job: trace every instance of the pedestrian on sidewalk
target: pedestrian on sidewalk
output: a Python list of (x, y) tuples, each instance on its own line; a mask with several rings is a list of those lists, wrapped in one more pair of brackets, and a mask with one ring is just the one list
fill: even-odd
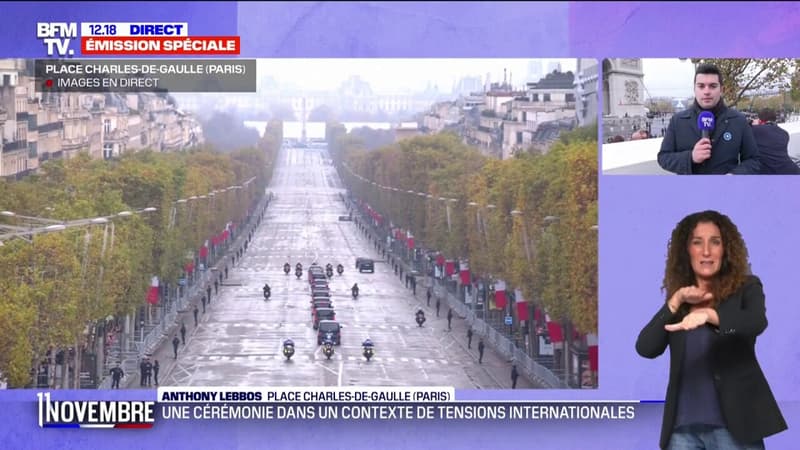
[(437, 296), (436, 305), (436, 317), (438, 318), (439, 316), (441, 303), (441, 299), (438, 297)]
[(186, 329), (185, 324), (182, 320), (180, 329), (182, 345), (186, 346), (185, 345), (185, 339)]
[(481, 337), (478, 344), (479, 358), (479, 364), (482, 364), (482, 360), (484, 353), (485, 346), (484, 342), (482, 338)]
[(206, 291), (208, 299), (209, 304), (211, 300), (211, 287), (212, 286), (208, 285)]
[(112, 375), (112, 389), (119, 389), (119, 383), (121, 379), (124, 375), (124, 373), (120, 367), (118, 363), (115, 367), (110, 370), (110, 374)]
[(229, 278), (228, 277), (228, 267), (226, 264), (224, 271), (225, 275), (225, 279)]
[(218, 288), (219, 284), (217, 280), (215, 278), (214, 285), (214, 294), (217, 295), (218, 295)]
[(177, 335), (173, 338), (173, 340), (172, 341), (174, 353), (174, 358), (177, 359), (177, 354), (178, 346), (180, 343), (180, 341)]
[(196, 304), (195, 304), (193, 309), (193, 313), (195, 326), (196, 328), (198, 325), (198, 308)]
[(145, 359), (145, 378), (146, 382), (145, 383), (147, 387), (151, 386), (151, 379), (153, 366), (148, 357), (148, 358)]
[(519, 375), (516, 364), (515, 363), (512, 367), (511, 374), (512, 385), (512, 389), (516, 389), (517, 380)]
[(139, 366), (140, 370), (140, 387), (144, 387), (146, 382), (146, 359), (142, 359)]
[(206, 311), (206, 306), (207, 300), (204, 294), (201, 299), (202, 307), (203, 305), (203, 312), (205, 315)]
[(432, 295), (431, 291), (431, 287), (428, 287), (427, 290), (426, 294), (427, 302), (427, 306), (430, 306), (431, 295)]
[(452, 309), (449, 309), (448, 312), (447, 316), (448, 324), (448, 331), (450, 331), (452, 330), (451, 326), (451, 322), (453, 317)]
[(471, 328), (468, 328), (467, 333), (468, 345), (468, 349), (471, 349), (471, 343), (473, 335), (473, 332)]
[(155, 360), (153, 364), (153, 368), (154, 381), (156, 386), (156, 388), (159, 384), (158, 376), (160, 368), (158, 360)]

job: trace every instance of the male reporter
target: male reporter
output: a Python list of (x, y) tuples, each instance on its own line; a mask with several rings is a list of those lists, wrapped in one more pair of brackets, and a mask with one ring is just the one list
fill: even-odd
[(757, 174), (760, 170), (757, 145), (751, 128), (743, 114), (726, 106), (722, 98), (722, 75), (716, 66), (709, 64), (701, 64), (696, 69), (694, 83), (695, 102), (689, 108), (674, 115), (671, 119), (658, 154), (658, 163), (665, 170), (679, 174)]

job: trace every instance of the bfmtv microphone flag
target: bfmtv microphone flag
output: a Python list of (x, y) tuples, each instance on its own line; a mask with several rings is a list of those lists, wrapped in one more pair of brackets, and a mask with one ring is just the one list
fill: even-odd
[(715, 128), (715, 118), (712, 112), (706, 111), (702, 111), (698, 116), (697, 123), (698, 127), (701, 131), (703, 138), (708, 138), (713, 132)]

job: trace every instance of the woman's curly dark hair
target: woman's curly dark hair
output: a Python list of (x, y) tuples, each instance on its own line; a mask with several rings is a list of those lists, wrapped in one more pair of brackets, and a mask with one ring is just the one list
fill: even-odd
[(712, 209), (692, 214), (681, 220), (673, 231), (668, 245), (668, 249), (665, 273), (661, 290), (666, 292), (666, 301), (678, 290), (684, 286), (696, 286), (696, 277), (691, 265), (688, 250), (688, 244), (694, 230), (699, 223), (713, 223), (720, 229), (723, 246), (723, 256), (720, 270), (711, 281), (711, 291), (713, 295), (713, 306), (717, 306), (719, 302), (727, 298), (742, 286), (750, 273), (747, 248), (742, 237), (735, 224), (726, 216)]

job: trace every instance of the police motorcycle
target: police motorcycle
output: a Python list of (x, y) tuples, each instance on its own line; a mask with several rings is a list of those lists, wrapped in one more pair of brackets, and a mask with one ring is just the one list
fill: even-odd
[(267, 284), (265, 284), (263, 288), (263, 291), (264, 299), (267, 300), (270, 298), (271, 294), (271, 289), (269, 285)]
[(370, 339), (367, 339), (363, 342), (362, 347), (363, 351), (363, 355), (367, 360), (369, 362), (371, 358), (374, 354), (374, 345)]
[(329, 361), (332, 356), (333, 356), (334, 352), (333, 342), (332, 335), (328, 333), (323, 341), (323, 353)]
[(329, 279), (332, 278), (333, 274), (333, 267), (330, 263), (326, 265), (326, 275)]
[(287, 361), (289, 361), (294, 354), (295, 350), (294, 349), (294, 342), (290, 339), (286, 339), (283, 343), (283, 355), (285, 356)]
[(340, 275), (342, 275), (344, 270), (344, 268), (342, 264), (338, 264), (337, 267), (337, 273)]
[(287, 262), (286, 262), (283, 267), (283, 270), (287, 276), (290, 273), (291, 269), (291, 265)]
[(420, 328), (422, 326), (426, 320), (424, 312), (422, 309), (418, 309), (416, 313), (416, 322)]
[(353, 298), (355, 299), (358, 297), (359, 293), (359, 288), (356, 282), (351, 289)]
[(295, 274), (298, 280), (299, 279), (301, 278), (303, 273), (302, 264), (298, 262), (296, 266)]

